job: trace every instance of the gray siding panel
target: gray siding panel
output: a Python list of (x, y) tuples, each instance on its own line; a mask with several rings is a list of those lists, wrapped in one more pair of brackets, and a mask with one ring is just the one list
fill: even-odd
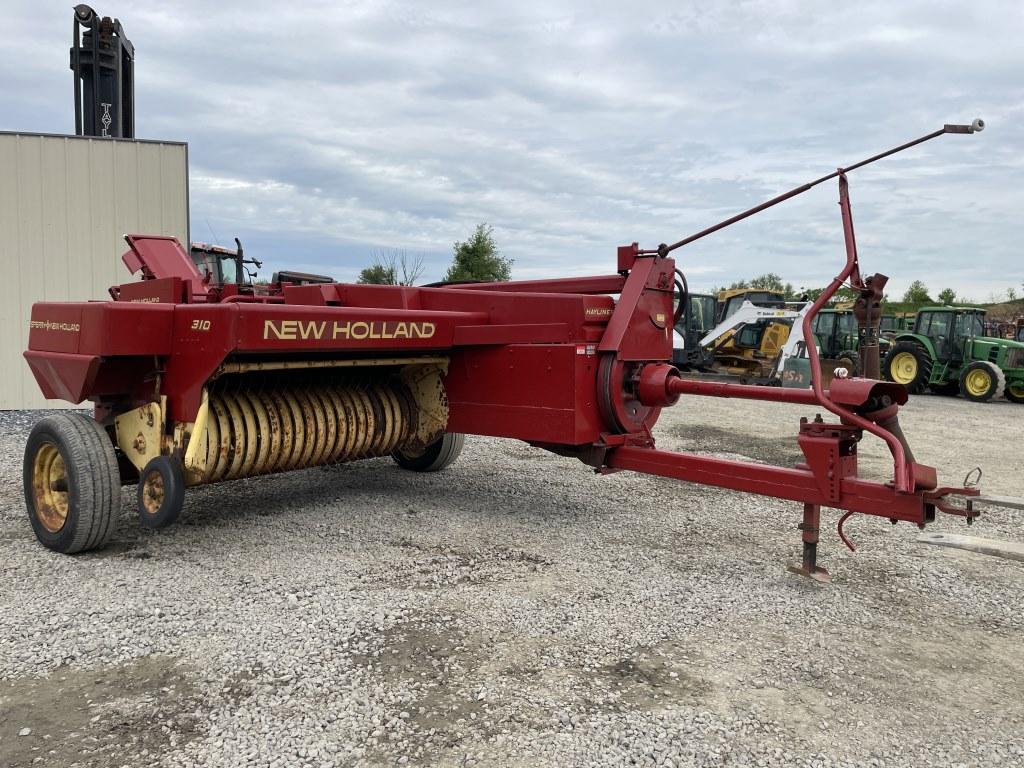
[(77, 137), (0, 133), (0, 260), (5, 278), (0, 282), (0, 371), (0, 409), (12, 409), (65, 406), (62, 401), (45, 401), (22, 356), (27, 343), (31, 306), (35, 301), (100, 300), (108, 298), (110, 285), (133, 281), (119, 258), (126, 249), (124, 233), (176, 235), (184, 244), (188, 239), (187, 145), (177, 143), (108, 140)]

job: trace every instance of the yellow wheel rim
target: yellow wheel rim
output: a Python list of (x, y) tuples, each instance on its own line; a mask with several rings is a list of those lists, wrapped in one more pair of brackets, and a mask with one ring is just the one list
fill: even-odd
[(36, 515), (43, 527), (51, 533), (58, 533), (66, 523), (69, 507), (69, 486), (65, 463), (56, 445), (52, 443), (43, 443), (38, 449), (33, 462), (33, 491)]
[(918, 364), (914, 355), (909, 352), (900, 352), (895, 355), (890, 364), (890, 375), (895, 382), (906, 385), (911, 383), (916, 379), (918, 372)]
[(983, 369), (979, 368), (971, 371), (967, 374), (964, 383), (965, 388), (970, 395), (975, 396), (982, 396), (991, 389), (992, 379), (990, 373)]
[(1024, 385), (1007, 385), (1006, 390), (1013, 396), (1019, 398), (1024, 398)]

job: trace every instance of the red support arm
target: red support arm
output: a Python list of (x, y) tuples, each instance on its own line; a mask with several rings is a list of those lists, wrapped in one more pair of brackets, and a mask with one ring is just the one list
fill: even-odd
[(642, 447), (622, 446), (611, 452), (605, 461), (610, 468), (633, 471), (673, 478), (678, 480), (841, 509), (915, 523), (922, 525), (934, 518), (934, 506), (926, 492), (907, 494), (898, 492), (890, 486), (854, 477), (845, 477), (840, 480), (838, 498), (830, 501), (812, 470), (800, 468), (787, 468), (722, 459), (692, 454), (671, 452)]

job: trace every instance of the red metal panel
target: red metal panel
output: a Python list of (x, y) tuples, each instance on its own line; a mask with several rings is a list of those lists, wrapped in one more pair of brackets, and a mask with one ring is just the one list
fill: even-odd
[(589, 355), (585, 345), (534, 345), (530, 344), (468, 349), (454, 353), (445, 383), (451, 410), (449, 431), (511, 437), (524, 440), (575, 445), (592, 442), (599, 438), (601, 421), (596, 405), (595, 385), (597, 358), (591, 345)]
[(175, 305), (120, 302), (91, 302), (83, 305), (80, 352), (109, 356), (142, 355), (168, 355), (172, 349), (171, 330)]
[(338, 350), (370, 352), (394, 350), (421, 350), (446, 349), (451, 348), (456, 325), (486, 322), (486, 316), (479, 313), (395, 310), (351, 307), (312, 307), (285, 305), (238, 305), (239, 311), (234, 342), (239, 351), (261, 351)]
[(198, 410), (203, 386), (212, 374), (234, 347), (237, 336), (236, 321), (242, 306), (237, 304), (181, 305), (174, 308), (172, 332), (173, 348), (165, 363), (164, 391), (168, 398), (168, 407), (173, 420), (193, 421)]
[(583, 327), (590, 325), (597, 327), (607, 324), (615, 303), (609, 296), (587, 296), (575, 294), (507, 293), (497, 291), (485, 291), (438, 289), (422, 289), (420, 299), (423, 309), (468, 311), (484, 313), (492, 325), (567, 323), (572, 341), (584, 339)]
[(619, 246), (617, 250), (617, 267), (619, 272), (625, 272), (632, 269), (639, 252), (639, 244), (635, 242), (627, 246)]
[(109, 356), (124, 355), (165, 355), (171, 351), (171, 321), (175, 305), (119, 302), (54, 303), (34, 304), (28, 349)]
[[(336, 284), (321, 287), (324, 297), (331, 297), (342, 306), (356, 306), (372, 308), (417, 310), (431, 308), (421, 305), (420, 296), (422, 292), (431, 290), (411, 287), (352, 284)], [(299, 288), (286, 290), (286, 297), (290, 304), (293, 296), (298, 296)], [(434, 308), (453, 311), (463, 311), (463, 307), (455, 305)]]
[(34, 350), (69, 353), (77, 353), (79, 349), (82, 321), (82, 310), (86, 303), (37, 303), (33, 305), (31, 313), (28, 348)]
[(491, 345), (500, 345), (520, 343), (541, 343), (566, 342), (570, 339), (569, 325), (564, 323), (551, 323), (547, 324), (491, 325), (462, 326), (456, 327), (453, 342), (454, 346)]
[(670, 360), (672, 352), (672, 301), (674, 260), (651, 257), (637, 260), (627, 279), (619, 301), (609, 322), (599, 348), (603, 352), (615, 353), (618, 359), (630, 361), (655, 361)]
[[(283, 293), (288, 306), (335, 306), (348, 309), (362, 307), (369, 311), (395, 310), (428, 312), (472, 313), (457, 325), (532, 326), (538, 334), (532, 335), (524, 329), (519, 330), (470, 332), (464, 339), (489, 339), (483, 343), (520, 342), (546, 343), (555, 340), (593, 341), (611, 316), (615, 305), (610, 296), (567, 293), (548, 293), (522, 292), (525, 287), (546, 286), (560, 281), (530, 281), (511, 291), (477, 289), (477, 283), (457, 291), (447, 288), (421, 288), (344, 284), (286, 287)], [(600, 287), (619, 288), (624, 280), (621, 276), (601, 279), (615, 282)], [(563, 325), (566, 331), (557, 336), (550, 335), (554, 325)]]
[(448, 431), (468, 434), (515, 438), (526, 441), (547, 442), (552, 439), (564, 444), (567, 435), (574, 434), (575, 415), (573, 410), (492, 403), (460, 403), (452, 405)]
[(338, 304), (336, 285), (332, 284), (318, 284), (320, 285), (284, 286), (282, 293), (286, 304), (296, 304), (314, 306), (324, 306), (330, 303)]
[(147, 280), (119, 285), (117, 301), (137, 303), (180, 303), (187, 299), (183, 291), (184, 284), (181, 278), (177, 277)]
[(528, 292), (541, 293), (586, 294), (617, 294), (621, 292), (626, 278), (621, 275), (593, 276), (539, 280), (523, 280), (517, 281), (461, 284), (446, 286), (447, 289), (496, 291), (514, 293)]
[(44, 396), (51, 399), (61, 399), (73, 403), (80, 403), (91, 394), (92, 385), (99, 369), (100, 360), (99, 356), (28, 350), (23, 353)]
[(207, 288), (202, 281), (202, 277), (191, 258), (175, 237), (144, 235), (126, 235), (125, 239), (132, 249), (121, 258), (132, 274), (141, 269), (150, 277), (159, 278), (178, 277), (190, 286), (192, 294), (206, 294)]

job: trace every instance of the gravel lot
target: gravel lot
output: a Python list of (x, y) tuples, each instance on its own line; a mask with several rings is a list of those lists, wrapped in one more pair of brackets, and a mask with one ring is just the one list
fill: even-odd
[[(784, 572), (799, 557), (798, 505), (626, 473), (599, 478), (577, 463), (510, 441), (470, 439), (461, 460), (444, 474), (414, 475), (382, 460), (192, 490), (182, 522), (163, 533), (144, 532), (133, 517), (134, 489), (125, 489), (122, 521), (111, 545), (102, 552), (72, 557), (54, 555), (34, 542), (22, 505), (21, 464), (24, 440), (36, 414), (6, 413), (0, 424), (0, 766), (476, 765), (521, 766), (616, 765), (1021, 766), (1024, 760), (1024, 563), (916, 544), (917, 529), (874, 519), (853, 518), (847, 528), (862, 549), (849, 554), (830, 530), (824, 534), (822, 560), (835, 578), (827, 587)], [(953, 484), (980, 464), (987, 492), (1024, 495), (1023, 406), (921, 396), (905, 410), (904, 426), (919, 456)], [(763, 403), (690, 398), (665, 414), (656, 432), (660, 446), (791, 463), (797, 458), (796, 421), (807, 409)], [(1020, 513), (994, 510), (971, 533), (1021, 541)], [(884, 446), (867, 438), (862, 463), (869, 474), (885, 475)], [(940, 521), (934, 529), (965, 532), (953, 519)]]

